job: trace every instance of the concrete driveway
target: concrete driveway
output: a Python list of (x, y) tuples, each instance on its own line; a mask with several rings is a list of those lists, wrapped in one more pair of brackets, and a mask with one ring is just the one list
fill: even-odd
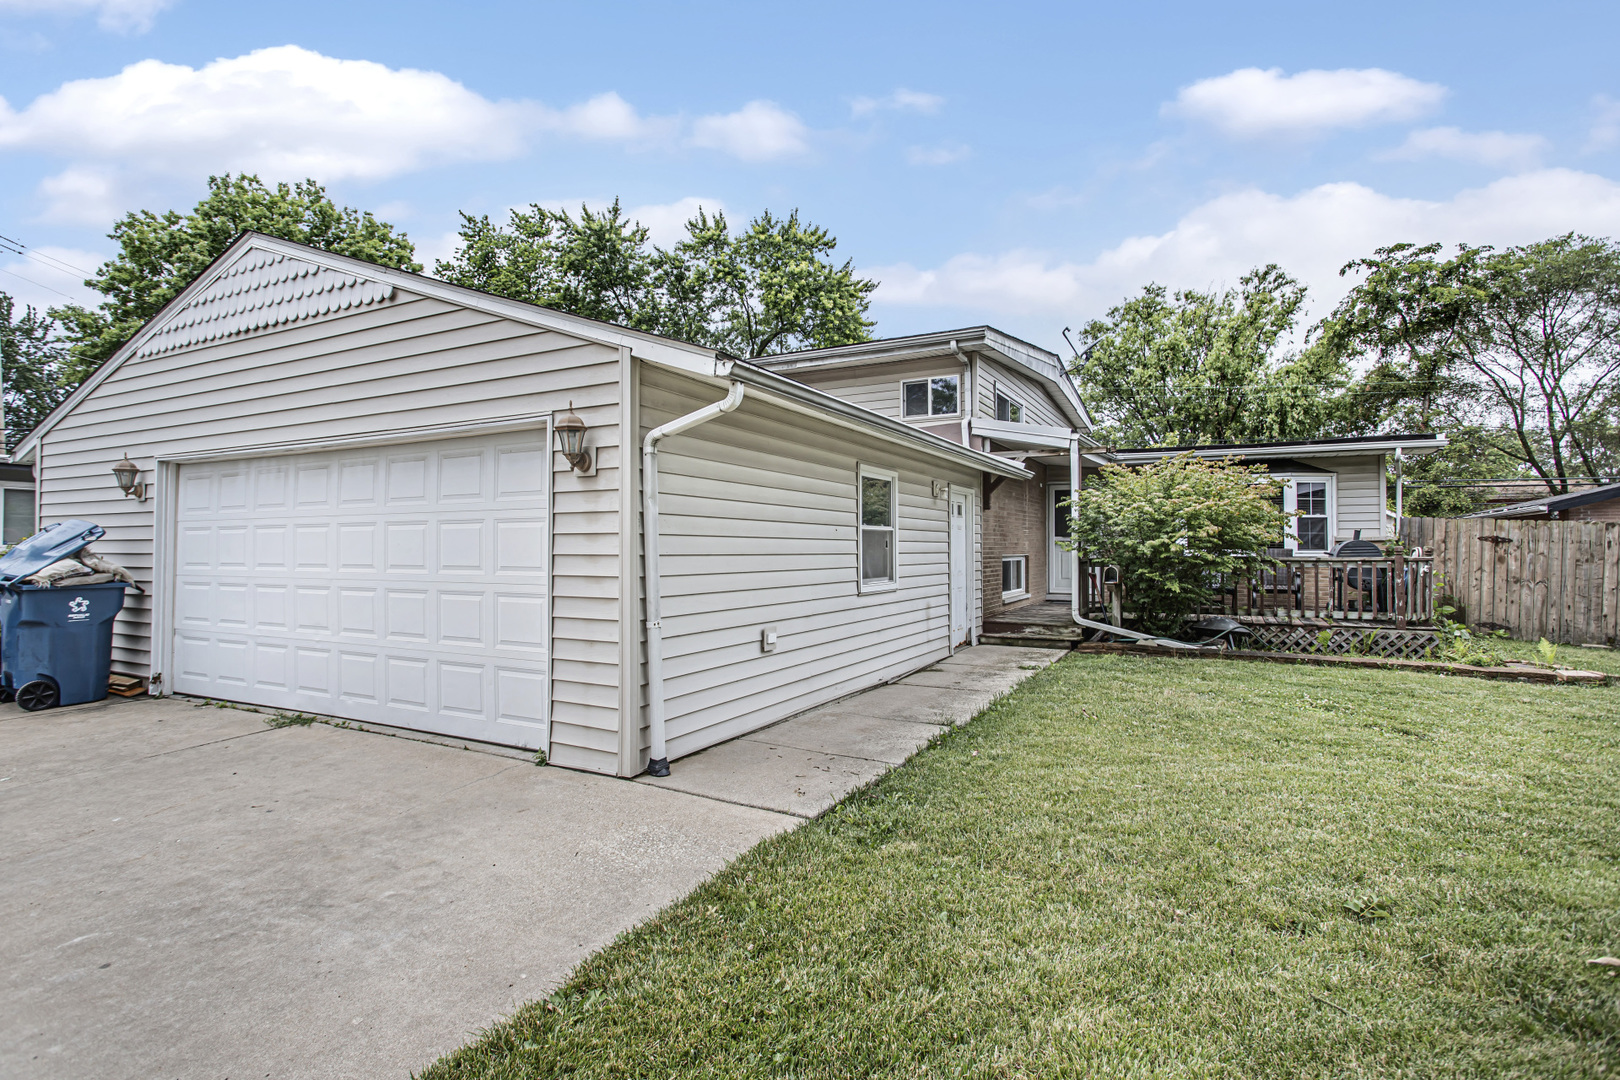
[(0, 1078), (405, 1077), (523, 1003), (551, 991), (586, 955), (686, 893), (754, 843), (823, 811), (1061, 655), (1048, 650), (981, 646), (906, 677), (673, 763), (670, 779), (631, 782), (533, 765), (524, 754), (506, 755), (323, 725), (271, 729), (262, 713), (151, 699), (121, 700), (32, 714), (0, 707)]
[(801, 818), (485, 753), (323, 726), (270, 729), (261, 714), (141, 698), (26, 715), (10, 704), (0, 708), (0, 1075), (8, 1078), (239, 1077), (403, 1077), (464, 1042), (468, 1034), (555, 986), (584, 956), (682, 895), (754, 843)]

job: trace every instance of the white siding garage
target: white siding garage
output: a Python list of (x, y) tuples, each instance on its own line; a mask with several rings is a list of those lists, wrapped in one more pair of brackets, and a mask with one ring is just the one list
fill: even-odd
[(536, 748), (545, 744), (547, 596), (547, 460), (544, 430), (483, 438), (179, 466), (177, 485), (173, 657), (175, 691)]

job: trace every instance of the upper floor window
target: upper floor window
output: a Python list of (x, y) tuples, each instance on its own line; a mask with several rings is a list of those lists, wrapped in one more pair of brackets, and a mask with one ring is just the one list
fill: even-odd
[(952, 375), (903, 382), (903, 415), (907, 418), (958, 415), (960, 410), (959, 376)]
[(1004, 394), (997, 392), (995, 396), (995, 414), (998, 421), (1021, 423), (1023, 419), (1022, 408), (1020, 404)]

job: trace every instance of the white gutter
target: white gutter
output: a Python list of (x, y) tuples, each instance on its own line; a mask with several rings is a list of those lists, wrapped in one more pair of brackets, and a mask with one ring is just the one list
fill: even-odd
[(661, 601), (658, 502), (658, 443), (665, 438), (682, 433), (736, 409), (744, 398), (745, 386), (734, 380), (725, 399), (675, 419), (648, 432), (644, 440), (642, 456), (643, 526), (646, 615), (646, 655), (650, 736), (650, 758), (647, 770), (650, 775), (660, 777), (669, 776), (666, 737), (665, 699), (662, 666)]

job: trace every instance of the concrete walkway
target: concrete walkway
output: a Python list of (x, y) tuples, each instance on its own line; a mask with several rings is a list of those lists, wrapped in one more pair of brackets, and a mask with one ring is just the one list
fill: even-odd
[(511, 757), (321, 725), (271, 729), (261, 714), (167, 700), (114, 701), (35, 714), (0, 705), (0, 982), (0, 1076), (22, 1080), (63, 1077), (405, 1077), (521, 1004), (553, 989), (581, 959), (690, 890), (758, 840), (792, 827), (903, 759), (948, 723), (959, 723), (1056, 654), (1041, 650), (980, 648), (900, 681), (674, 763), (669, 780), (642, 784), (533, 765)]
[(954, 656), (888, 685), (854, 695), (672, 763), (669, 778), (639, 777), (637, 783), (802, 817), (817, 816), (851, 792), (904, 761), (947, 727), (967, 722), (995, 698), (1064, 655), (1049, 649), (987, 646), (959, 650)]

